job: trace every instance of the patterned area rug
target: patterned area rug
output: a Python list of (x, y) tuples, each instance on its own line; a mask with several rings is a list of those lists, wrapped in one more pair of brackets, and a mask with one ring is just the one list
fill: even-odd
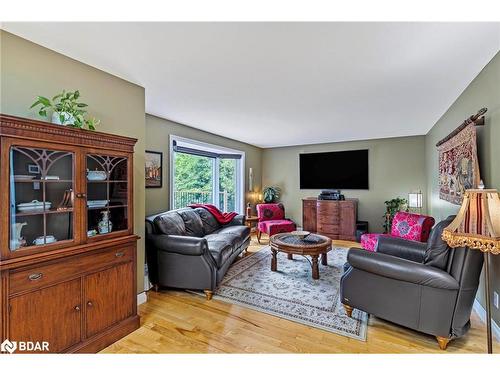
[(268, 246), (256, 253), (244, 258), (231, 266), (215, 293), (214, 298), (233, 303), (293, 321), (366, 342), (367, 313), (354, 309), (352, 319), (346, 316), (340, 300), (339, 285), (348, 249), (344, 248), (334, 248), (328, 254), (328, 266), (320, 265), (320, 280), (311, 279), (311, 267), (308, 260), (301, 256), (295, 255), (293, 260), (288, 260), (286, 254), (278, 253), (278, 271), (273, 273), (270, 269), (271, 261), (271, 252)]

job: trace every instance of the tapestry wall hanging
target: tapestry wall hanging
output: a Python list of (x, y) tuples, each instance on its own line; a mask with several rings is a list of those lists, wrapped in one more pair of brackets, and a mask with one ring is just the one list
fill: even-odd
[(478, 187), (480, 180), (480, 174), (477, 154), (476, 129), (474, 123), (470, 123), (455, 135), (438, 146), (439, 158), (439, 194), (440, 198), (454, 204), (460, 205), (462, 201), (463, 195), (466, 189), (473, 189)]

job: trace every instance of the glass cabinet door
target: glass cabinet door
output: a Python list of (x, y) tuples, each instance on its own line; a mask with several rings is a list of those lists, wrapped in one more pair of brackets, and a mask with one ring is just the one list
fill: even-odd
[(94, 237), (128, 229), (128, 158), (124, 157), (92, 154), (87, 154), (86, 158), (87, 172), (86, 176), (87, 184), (87, 238)]
[(74, 201), (75, 171), (75, 154), (71, 152), (34, 147), (12, 146), (10, 150), (10, 169), (9, 173), (10, 195), (10, 223), (9, 246), (10, 251), (17, 251), (74, 239), (73, 205)]

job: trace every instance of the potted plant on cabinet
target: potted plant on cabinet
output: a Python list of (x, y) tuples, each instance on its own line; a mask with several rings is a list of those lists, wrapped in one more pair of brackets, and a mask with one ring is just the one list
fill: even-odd
[(37, 96), (37, 100), (32, 104), (30, 108), (40, 106), (38, 114), (43, 117), (48, 117), (48, 111), (52, 110), (51, 118), (53, 124), (68, 125), (79, 128), (84, 128), (85, 126), (90, 130), (94, 130), (100, 121), (94, 118), (86, 118), (87, 112), (85, 108), (89, 105), (78, 101), (81, 93), (77, 90), (73, 92), (67, 92), (63, 89), (62, 93), (55, 95), (51, 100), (42, 96)]

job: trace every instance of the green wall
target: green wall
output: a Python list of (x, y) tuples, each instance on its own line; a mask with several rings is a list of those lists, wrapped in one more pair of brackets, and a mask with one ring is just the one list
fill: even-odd
[[(144, 215), (169, 210), (169, 138), (171, 134), (245, 151), (246, 155), (245, 177), (250, 166), (254, 169), (254, 190), (260, 190), (262, 186), (277, 185), (283, 188), (282, 200), (286, 207), (288, 216), (301, 223), (301, 198), (318, 194), (319, 190), (300, 190), (298, 178), (298, 154), (302, 152), (317, 152), (368, 148), (370, 153), (370, 190), (343, 190), (346, 197), (359, 198), (359, 219), (369, 221), (371, 231), (377, 232), (381, 230), (384, 201), (397, 196), (406, 197), (409, 191), (424, 189), (424, 210), (439, 220), (457, 212), (458, 207), (439, 199), (437, 187), (437, 157), (436, 142), (454, 129), (467, 117), (482, 107), (488, 107), (484, 129), (478, 129), (478, 147), (482, 177), (487, 187), (500, 189), (500, 157), (496, 154), (500, 147), (500, 57), (498, 53), (425, 136), (397, 138), (261, 149), (247, 144), (222, 137), (150, 115), (145, 115), (144, 96), (143, 88), (18, 37), (0, 30), (1, 58), (0, 109), (2, 113), (38, 119), (37, 112), (28, 108), (38, 94), (50, 96), (64, 89), (80, 89), (83, 100), (89, 104), (91, 114), (102, 120), (99, 130), (137, 138), (134, 172), (135, 212), (134, 222), (136, 233), (142, 237), (138, 249), (138, 293), (143, 290), (144, 235)], [(144, 153), (145, 149), (164, 152), (163, 189), (144, 189)], [(500, 256), (493, 258), (492, 288), (500, 292)], [(499, 310), (493, 309), (495, 321), (500, 322)], [(483, 302), (482, 285), (478, 297)]]
[[(500, 56), (499, 52), (470, 84), (433, 127), (426, 136), (426, 156), (427, 194), (429, 198), (429, 212), (438, 220), (442, 219), (451, 214), (456, 214), (460, 207), (439, 199), (438, 184), (438, 154), (435, 144), (462, 123), (464, 119), (475, 113), (482, 107), (488, 107), (485, 127), (478, 127), (478, 150), (481, 176), (487, 188), (495, 188), (500, 190)], [(500, 256), (492, 256), (493, 264), (490, 286), (500, 294)], [(496, 323), (500, 324), (500, 311), (493, 307), (492, 312)], [(479, 302), (484, 306), (484, 293), (482, 283), (478, 295)], [(490, 299), (493, 301), (493, 294)]]
[(81, 99), (88, 104), (90, 114), (100, 119), (101, 123), (98, 130), (139, 139), (135, 147), (134, 164), (134, 219), (135, 233), (142, 237), (138, 244), (138, 292), (143, 292), (144, 278), (144, 241), (145, 191), (144, 184), (145, 115), (145, 92), (143, 88), (43, 47), (9, 33), (0, 30), (1, 60), (0, 109), (2, 113), (31, 118), (39, 119), (37, 111), (28, 109), (37, 95), (52, 96), (64, 89), (69, 90), (79, 89), (82, 95)]
[[(302, 198), (319, 195), (320, 190), (299, 190), (299, 153), (365, 149), (369, 149), (369, 190), (341, 190), (347, 198), (359, 198), (358, 211), (358, 219), (369, 222), (370, 231), (381, 233), (385, 208), (384, 201), (398, 196), (407, 198), (409, 191), (425, 190), (425, 141), (423, 136), (395, 138), (321, 144), (264, 149), (263, 154), (263, 186), (276, 185), (282, 188), (282, 201), (285, 206), (287, 216), (292, 218), (298, 223), (302, 223)], [(335, 166), (332, 167), (327, 173), (335, 173)]]
[[(174, 135), (208, 143), (238, 150), (245, 152), (245, 191), (248, 192), (248, 168), (253, 167), (254, 191), (261, 191), (261, 172), (262, 162), (261, 157), (262, 151), (260, 148), (190, 127), (148, 114), (146, 117), (146, 150), (163, 152), (163, 181), (162, 188), (150, 188), (146, 189), (146, 214), (152, 214), (169, 210), (170, 209), (169, 198), (170, 191), (169, 180), (170, 151), (169, 146), (170, 135)], [(249, 202), (248, 195), (245, 202)]]

